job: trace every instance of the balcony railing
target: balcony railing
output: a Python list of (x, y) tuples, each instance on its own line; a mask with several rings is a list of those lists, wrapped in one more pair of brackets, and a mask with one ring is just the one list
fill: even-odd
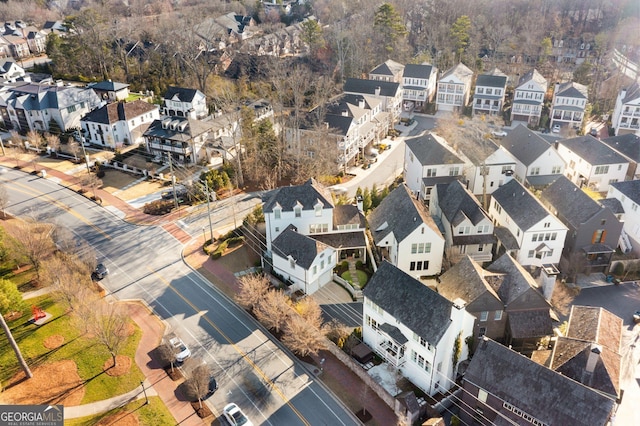
[(398, 357), (398, 351), (394, 350), (393, 346), (390, 341), (386, 341), (378, 346), (379, 350), (378, 351), (381, 356), (388, 362), (393, 365), (397, 367), (403, 366), (406, 360), (404, 355)]

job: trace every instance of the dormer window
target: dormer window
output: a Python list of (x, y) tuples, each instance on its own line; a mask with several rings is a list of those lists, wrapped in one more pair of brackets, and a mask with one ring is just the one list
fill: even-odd
[(318, 217), (322, 216), (322, 212), (323, 206), (321, 203), (317, 203), (314, 207), (315, 216)]
[(273, 209), (274, 214), (274, 218), (277, 219), (281, 219), (281, 211), (282, 211), (281, 207), (278, 206)]
[(302, 207), (300, 205), (296, 205), (294, 208), (294, 214), (296, 218), (300, 218), (301, 216)]

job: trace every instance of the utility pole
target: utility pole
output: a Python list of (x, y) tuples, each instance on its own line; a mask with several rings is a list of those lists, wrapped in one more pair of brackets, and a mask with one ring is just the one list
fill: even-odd
[(2, 139), (1, 137), (0, 140), (0, 146), (2, 150), (2, 156), (6, 156), (6, 154), (3, 140)]
[(86, 152), (84, 144), (84, 137), (82, 137), (79, 143), (80, 143), (84, 157), (88, 173), (90, 174), (91, 172), (89, 164), (89, 158)]
[(175, 182), (175, 178), (174, 171), (172, 163), (172, 157), (171, 152), (168, 152), (168, 158), (170, 169), (171, 175), (171, 179), (173, 191), (173, 196), (176, 210), (180, 209), (179, 208), (179, 205), (177, 197)]
[(488, 210), (488, 205), (487, 190), (486, 186), (487, 176), (489, 173), (489, 168), (483, 163), (481, 164), (480, 175), (482, 176), (483, 182), (483, 207), (487, 212)]

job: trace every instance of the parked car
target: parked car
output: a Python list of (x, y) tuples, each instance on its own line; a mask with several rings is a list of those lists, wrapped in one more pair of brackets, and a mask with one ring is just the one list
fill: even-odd
[(252, 422), (251, 422), (235, 403), (230, 403), (223, 408), (223, 413), (227, 421), (233, 426), (253, 426)]
[(205, 395), (204, 399), (206, 399), (213, 395), (217, 389), (217, 383), (214, 377), (212, 376), (211, 376), (209, 381), (208, 390), (207, 394)]
[(496, 130), (491, 132), (493, 136), (499, 137), (503, 137), (507, 136), (507, 132), (503, 130)]
[(108, 268), (103, 264), (99, 263), (92, 274), (92, 278), (95, 280), (102, 280), (109, 272)]
[(640, 323), (640, 310), (638, 310), (634, 312), (633, 317), (634, 323)]
[(191, 356), (191, 352), (181, 339), (179, 337), (175, 337), (170, 339), (170, 343), (176, 352), (176, 363), (180, 363), (184, 362), (187, 358)]
[(553, 126), (552, 131), (554, 133), (560, 133), (561, 127), (559, 124), (557, 124)]
[(597, 128), (593, 127), (592, 127), (589, 132), (590, 135), (596, 137), (600, 136), (599, 135)]

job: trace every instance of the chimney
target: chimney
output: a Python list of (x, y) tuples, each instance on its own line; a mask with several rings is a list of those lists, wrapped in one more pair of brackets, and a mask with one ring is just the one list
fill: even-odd
[(358, 104), (359, 108), (364, 109), (365, 107), (365, 102), (363, 98), (360, 98), (358, 102)]
[(598, 344), (592, 343), (590, 352), (589, 352), (587, 361), (585, 369), (587, 373), (593, 373), (597, 362), (600, 356), (602, 349)]
[(379, 96), (381, 91), (380, 85), (379, 87), (378, 85), (375, 89), (375, 96)]
[(360, 195), (359, 194), (356, 198), (356, 204), (359, 212), (363, 213), (363, 197)]

